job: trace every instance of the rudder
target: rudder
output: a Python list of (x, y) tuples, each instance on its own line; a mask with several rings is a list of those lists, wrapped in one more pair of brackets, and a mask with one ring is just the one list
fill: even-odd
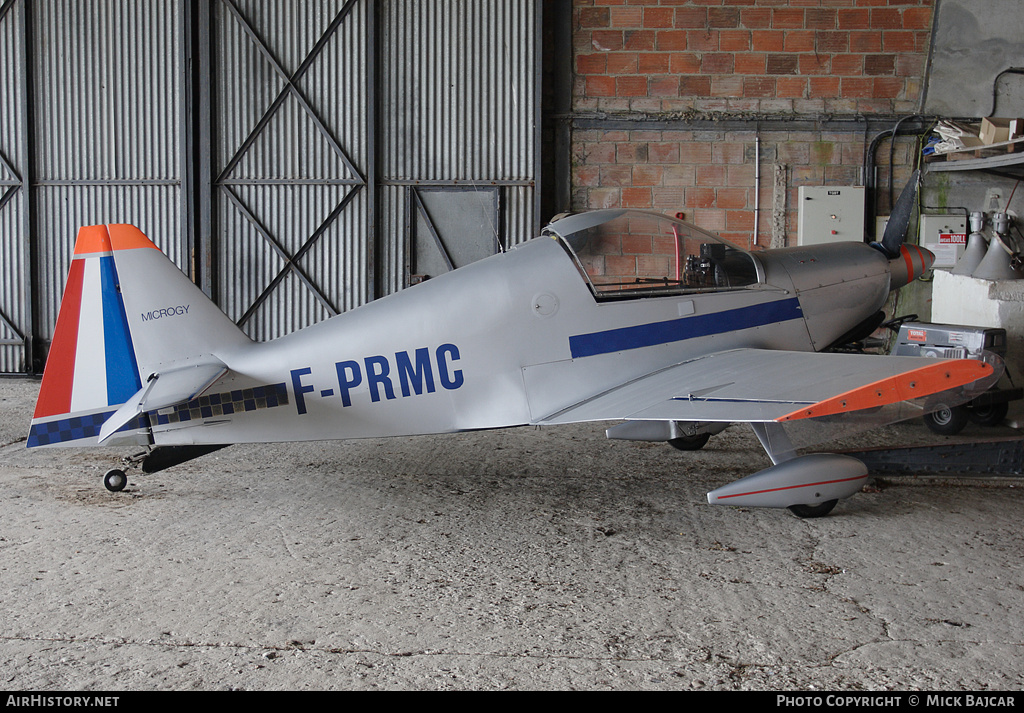
[[(113, 224), (87, 227), (80, 229), (28, 439), (28, 447), (98, 444), (101, 428), (122, 404), (130, 401), (155, 374), (203, 361), (217, 360), (217, 353), (249, 342), (248, 338), (135, 226)], [(151, 442), (148, 415), (139, 413), (118, 426), (116, 443), (144, 444)]]

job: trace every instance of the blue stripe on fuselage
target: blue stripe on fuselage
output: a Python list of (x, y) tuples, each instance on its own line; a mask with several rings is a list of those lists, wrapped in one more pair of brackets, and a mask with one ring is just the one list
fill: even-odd
[(768, 325), (803, 318), (798, 298), (792, 298), (710, 314), (693, 316), (678, 319), (573, 336), (568, 339), (572, 358), (586, 357), (652, 346)]

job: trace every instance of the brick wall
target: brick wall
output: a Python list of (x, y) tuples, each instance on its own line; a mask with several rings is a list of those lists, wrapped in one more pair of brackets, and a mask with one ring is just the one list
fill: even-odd
[[(574, 71), (573, 196), (574, 208), (633, 207), (668, 212), (683, 211), (694, 224), (720, 233), (744, 247), (754, 246), (755, 138), (760, 137), (762, 170), (757, 246), (769, 246), (780, 210), (783, 221), (781, 241), (795, 242), (795, 194), (799, 185), (840, 185), (859, 183), (869, 131), (856, 117), (911, 115), (918, 109), (931, 26), (933, 0), (574, 0)], [(850, 131), (786, 130), (787, 118), (824, 116), (850, 118)], [(910, 166), (914, 157), (911, 143), (898, 144), (893, 163), (898, 167)], [(776, 199), (774, 166), (783, 165), (785, 207)], [(730, 130), (714, 130), (714, 119), (728, 120)], [(878, 159), (888, 163), (888, 149)]]
[(933, 0), (575, 0), (575, 110), (652, 112), (731, 111), (862, 113), (914, 113), (919, 101), (931, 27)]

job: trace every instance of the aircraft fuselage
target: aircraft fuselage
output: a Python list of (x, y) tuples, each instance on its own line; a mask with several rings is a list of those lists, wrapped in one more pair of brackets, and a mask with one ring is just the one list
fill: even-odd
[(821, 350), (882, 307), (890, 288), (889, 261), (878, 251), (859, 243), (786, 249), (754, 254), (763, 278), (755, 285), (734, 289), (683, 292), (669, 295), (599, 300), (559, 240), (543, 237), (271, 342), (238, 345), (216, 354), (233, 372), (188, 406), (162, 410), (152, 425), (156, 445), (315, 440), (440, 433), (531, 424), (542, 420), (607, 388), (707, 353), (743, 347), (803, 351)]

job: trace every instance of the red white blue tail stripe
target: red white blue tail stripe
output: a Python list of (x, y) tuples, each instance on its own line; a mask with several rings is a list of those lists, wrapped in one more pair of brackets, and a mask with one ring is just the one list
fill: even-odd
[[(120, 290), (114, 254), (107, 226), (84, 227), (80, 230), (29, 436), (28, 447), (54, 445), (95, 437), (108, 416), (141, 388), (141, 380)], [(137, 430), (148, 426), (142, 418), (128, 424), (124, 430)]]

